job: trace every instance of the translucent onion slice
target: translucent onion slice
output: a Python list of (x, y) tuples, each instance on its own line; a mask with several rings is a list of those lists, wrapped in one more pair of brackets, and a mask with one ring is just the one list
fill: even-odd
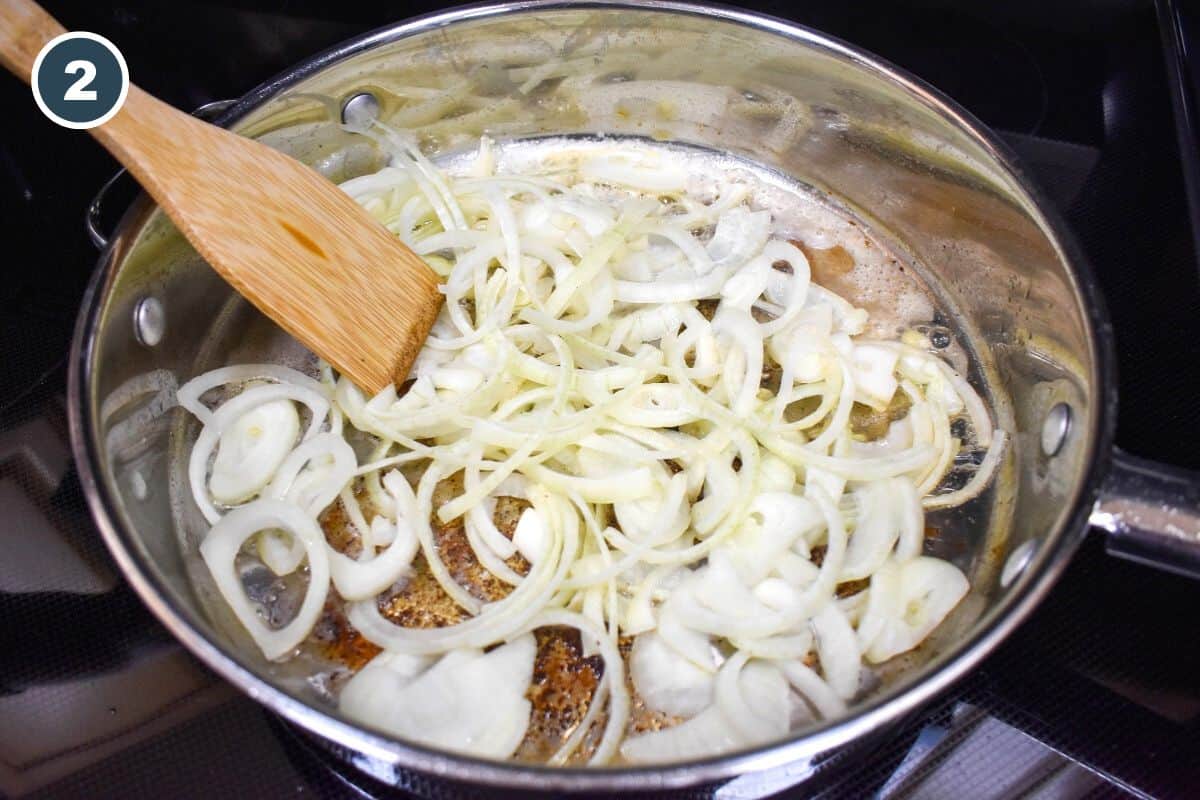
[(926, 556), (921, 556), (903, 563), (889, 561), (872, 578), (866, 609), (858, 626), (858, 639), (867, 659), (873, 663), (880, 663), (917, 646), (936, 628), (965, 595), (969, 587), (967, 579), (957, 567), (943, 560)]
[(924, 508), (930, 510), (934, 509), (956, 507), (978, 496), (990, 483), (998, 466), (1002, 463), (1007, 443), (1007, 433), (997, 429), (993, 434), (992, 441), (982, 461), (967, 485), (955, 491), (927, 496), (921, 501)]
[(221, 405), (203, 426), (190, 454), (188, 468), (188, 477), (194, 500), (204, 516), (210, 523), (214, 523), (222, 516), (210, 499), (206, 483), (206, 478), (209, 456), (224, 432), (246, 413), (264, 404), (282, 400), (299, 400), (310, 408), (312, 416), (305, 438), (315, 435), (329, 410), (329, 403), (322, 391), (314, 391), (302, 385), (281, 384), (252, 386)]
[(327, 398), (330, 393), (320, 382), (298, 371), (275, 364), (243, 364), (223, 367), (204, 373), (190, 380), (178, 388), (175, 398), (179, 404), (207, 425), (212, 419), (213, 412), (199, 399), (208, 391), (219, 386), (234, 383), (247, 383), (257, 380), (268, 378), (282, 384), (297, 386)]
[(748, 261), (762, 250), (770, 235), (771, 219), (770, 213), (765, 211), (753, 212), (742, 206), (737, 206), (722, 214), (719, 218), (712, 237), (705, 246), (714, 268), (731, 268), (740, 266)]
[(262, 404), (243, 414), (225, 429), (218, 441), (216, 456), (213, 462), (208, 486), (214, 500), (228, 506), (239, 504), (253, 497), (267, 485), (294, 446), (299, 432), (299, 417), (291, 400), (282, 399)]
[[(214, 525), (200, 545), (200, 552), (222, 596), (235, 615), (268, 659), (278, 659), (288, 655), (306, 638), (321, 615), (329, 586), (330, 574), (324, 535), (315, 521), (295, 505), (273, 498), (262, 498), (231, 511)], [(269, 629), (247, 596), (236, 568), (235, 559), (245, 541), (258, 532), (272, 528), (282, 529), (303, 543), (308, 559), (308, 586), (301, 605), (294, 618), (281, 629)]]
[(329, 555), (332, 580), (340, 595), (348, 601), (366, 600), (391, 586), (408, 571), (419, 545), (410, 520), (415, 519), (418, 512), (415, 496), (407, 481), (399, 472), (391, 471), (383, 478), (384, 484), (393, 497), (398, 511), (393, 539), (384, 551), (365, 561), (352, 559), (343, 554), (331, 550)]
[(626, 760), (633, 763), (672, 763), (716, 755), (780, 738), (787, 733), (789, 708), (787, 684), (774, 666), (763, 661), (746, 666), (747, 656), (740, 652), (727, 661), (717, 677), (716, 702), (700, 713), (675, 726), (626, 738), (619, 752)]
[(899, 385), (895, 372), (899, 356), (894, 350), (870, 344), (858, 344), (853, 349), (852, 363), (857, 399), (877, 409), (884, 409), (889, 404)]
[(267, 492), (270, 497), (283, 497), (300, 507), (315, 518), (336, 499), (353, 476), (357, 466), (357, 460), (352, 447), (339, 435), (324, 433), (311, 437), (293, 449), (276, 471)]
[(894, 478), (865, 484), (854, 491), (857, 508), (857, 520), (852, 534), (849, 538), (845, 560), (839, 580), (848, 581), (864, 579), (875, 573), (890, 556), (898, 541), (902, 539), (903, 559), (918, 555), (923, 537), (923, 517), (919, 498), (911, 481), (906, 478)]
[(342, 688), (338, 698), (339, 709), (348, 716), (363, 721), (379, 713), (395, 700), (396, 694), (431, 665), (435, 659), (427, 656), (415, 656), (384, 651), (378, 654), (360, 669)]
[[(389, 658), (386, 664), (371, 670), (374, 661), (348, 683), (339, 700), (339, 709), (349, 717), (397, 737), (450, 751), (492, 758), (508, 758), (524, 738), (529, 723), (531, 704), (525, 696), (531, 682), (537, 646), (532, 634), (526, 634), (486, 653), (480, 650), (453, 650), (425, 671), (409, 679), (408, 674), (413, 657), (386, 653), (375, 658)], [(400, 658), (403, 669), (393, 667), (394, 660)]]
[(779, 559), (802, 535), (820, 527), (824, 521), (816, 506), (809, 500), (789, 493), (777, 492), (765, 492), (756, 497), (750, 507), (750, 517), (761, 519), (761, 524), (743, 526), (740, 532), (727, 545), (739, 574), (744, 583), (751, 586), (757, 584), (775, 569)]
[(789, 722), (788, 684), (778, 669), (768, 662), (752, 661), (747, 653), (739, 652), (730, 658), (722, 667), (716, 679), (715, 693), (717, 704), (726, 718), (739, 734), (740, 744), (748, 746), (770, 742), (787, 734)]
[(657, 624), (657, 632), (664, 642), (679, 655), (695, 666), (706, 672), (716, 672), (717, 660), (710, 639), (704, 634), (685, 626), (679, 616), (682, 597), (677, 591), (671, 595), (671, 599), (662, 607)]
[(670, 764), (717, 755), (737, 749), (740, 744), (740, 738), (721, 709), (714, 705), (697, 715), (677, 725), (661, 730), (627, 737), (619, 749), (624, 760), (634, 764)]
[(546, 529), (546, 525), (537, 509), (529, 508), (523, 511), (519, 519), (513, 534), (513, 543), (524, 558), (531, 564), (538, 563), (545, 555), (550, 545), (550, 536)]
[(845, 712), (846, 705), (843, 699), (814, 671), (798, 660), (787, 660), (777, 662), (789, 682), (813, 707), (821, 717), (827, 719), (839, 716)]
[(516, 633), (542, 610), (561, 584), (577, 553), (579, 545), (578, 516), (570, 505), (534, 487), (531, 491), (531, 499), (547, 521), (552, 540), (545, 558), (533, 565), (530, 572), (511, 594), (501, 600), (483, 607), (478, 615), (454, 625), (433, 629), (416, 629), (397, 626), (382, 617), (373, 598), (349, 605), (348, 617), (352, 625), (368, 640), (388, 650), (418, 655), (431, 654), (462, 647), (483, 647)]
[[(296, 505), (315, 518), (342, 492), (353, 476), (356, 466), (356, 457), (348, 443), (339, 435), (324, 432), (306, 440), (294, 449), (279, 466), (264, 496), (284, 499)], [(291, 574), (303, 560), (305, 549), (301, 542), (281, 531), (264, 531), (258, 538), (258, 550), (261, 560), (277, 575)]]
[(861, 669), (861, 656), (855, 632), (838, 606), (831, 602), (812, 618), (811, 624), (823, 673), (828, 684), (843, 700), (850, 700), (858, 694)]
[(795, 634), (776, 636), (750, 640), (734, 639), (730, 641), (738, 650), (746, 653), (752, 657), (775, 660), (784, 660), (803, 659), (812, 651), (813, 639), (812, 633), (806, 630)]
[(714, 679), (712, 674), (697, 667), (676, 652), (657, 633), (649, 632), (636, 637), (630, 654), (629, 667), (634, 687), (642, 701), (650, 708), (672, 716), (688, 718), (696, 715), (712, 703)]

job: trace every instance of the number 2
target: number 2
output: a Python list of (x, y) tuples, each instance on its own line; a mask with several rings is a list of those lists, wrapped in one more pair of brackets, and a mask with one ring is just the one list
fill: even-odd
[(87, 89), (94, 79), (97, 71), (95, 65), (89, 61), (80, 59), (71, 61), (66, 65), (65, 74), (76, 74), (81, 76), (74, 83), (69, 86), (64, 95), (64, 100), (73, 101), (93, 101), (97, 99), (97, 91), (93, 89)]

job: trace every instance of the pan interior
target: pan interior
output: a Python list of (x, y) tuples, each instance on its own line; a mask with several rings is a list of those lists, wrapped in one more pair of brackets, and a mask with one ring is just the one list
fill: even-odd
[[(951, 298), (939, 292), (924, 267), (832, 197), (808, 184), (759, 163), (710, 148), (631, 137), (552, 136), (511, 139), (493, 144), (498, 172), (518, 175), (569, 170), (577, 160), (606, 153), (653, 149), (660, 160), (676, 163), (700, 181), (737, 180), (751, 186), (750, 206), (771, 212), (779, 234), (822, 253), (840, 250), (854, 260), (848, 273), (811, 258), (815, 281), (871, 312), (864, 338), (897, 339), (907, 331), (917, 331), (938, 344), (940, 355), (970, 379), (985, 402), (1004, 420), (1009, 404), (1001, 389), (985, 378), (990, 372)], [(927, 514), (926, 553), (955, 563), (970, 579), (974, 590), (935, 634), (918, 648), (876, 668), (877, 691), (908, 678), (957, 639), (977, 619), (994, 587), (997, 554), (1004, 552), (1012, 504), (997, 501), (1009, 488), (1001, 479), (968, 504)], [(171, 468), (175, 530), (192, 587), (210, 621), (248, 653), (254, 647), (220, 595), (197, 549), (209, 527), (192, 502), (187, 480), (188, 458), (200, 426), (181, 413), (173, 432)], [(297, 658), (268, 666), (276, 680), (291, 692), (334, 711), (337, 691), (370, 651), (346, 626), (339, 601), (331, 601), (329, 611)], [(234, 363), (280, 363), (317, 375), (317, 360), (243, 300), (234, 297), (201, 344), (195, 374)], [(553, 752), (572, 728), (555, 724), (556, 717), (582, 718), (591, 694), (572, 685), (584, 666), (555, 639), (543, 637), (540, 649), (548, 666), (543, 682), (554, 690), (535, 694), (532, 729), (524, 752)], [(303, 598), (304, 581), (279, 579), (259, 564), (247, 563), (242, 578), (268, 619), (289, 619)], [(956, 488), (967, 483), (976, 466), (970, 430), (965, 428), (964, 452), (946, 482)], [(428, 596), (428, 608), (406, 608), (397, 613), (412, 615), (430, 613), (452, 619), (455, 612), (449, 596)], [(478, 151), (466, 149), (442, 154), (438, 165), (452, 173), (468, 169)], [(352, 536), (342, 515), (326, 515), (325, 527), (333, 541)], [(652, 724), (635, 716), (630, 729)]]
[[(895, 258), (927, 305), (907, 322), (946, 329), (951, 359), (988, 401), (1012, 442), (993, 491), (932, 525), (957, 532), (938, 554), (966, 569), (973, 591), (935, 638), (893, 674), (856, 720), (792, 742), (772, 763), (808, 756), (845, 742), (858, 722), (891, 720), (979, 657), (1016, 603), (1027, 609), (1066, 547), (1064, 531), (1090, 470), (1107, 400), (1087, 290), (1055, 225), (1016, 166), (973, 122), (907, 76), (815, 33), (755, 17), (663, 3), (653, 8), (537, 5), (473, 10), (390, 29), (330, 53), (254, 92), (236, 110), (232, 128), (293, 155), (338, 181), (379, 170), (384, 156), (339, 125), (342, 105), (368, 91), (378, 99), (381, 120), (413, 132), (425, 153), (451, 164), (488, 133), (507, 150), (546, 148), (554, 137), (622, 136), (683, 153), (700, 163), (733, 165), (788, 196), (858, 225), (879, 252)], [(236, 295), (196, 254), (162, 215), (142, 203), (126, 216), (82, 320), (75, 370), (77, 448), (85, 477), (99, 484), (103, 498), (92, 503), (123, 566), (156, 612), (212, 665), (294, 721), (405, 764), (476, 778), (487, 765), (387, 743), (331, 716), (323, 662), (268, 664), (227, 616), (196, 570), (194, 538), (200, 528), (185, 497), (179, 466), (194, 431), (173, 404), (175, 388), (202, 371), (224, 364), (267, 361), (311, 368), (309, 355)], [(163, 306), (166, 330), (154, 347), (140, 343), (136, 310), (149, 297)], [(1043, 422), (1060, 403), (1070, 407), (1071, 423), (1053, 456), (1040, 447)], [(676, 784), (707, 780), (767, 762), (727, 759), (670, 779)], [(544, 772), (489, 772), (489, 780), (535, 785)], [(1028, 563), (1028, 569), (1001, 585), (1000, 566)], [(636, 773), (623, 786), (640, 788)]]

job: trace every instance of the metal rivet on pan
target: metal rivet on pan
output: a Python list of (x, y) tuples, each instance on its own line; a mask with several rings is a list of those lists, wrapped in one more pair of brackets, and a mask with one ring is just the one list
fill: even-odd
[(356, 127), (362, 127), (367, 125), (378, 117), (381, 107), (379, 100), (375, 95), (369, 92), (361, 92), (350, 96), (343, 102), (341, 112), (342, 123)]
[(135, 336), (139, 342), (146, 346), (151, 347), (156, 345), (162, 340), (165, 330), (165, 313), (162, 305), (155, 297), (145, 297), (136, 304), (133, 314)]
[(1000, 578), (1000, 585), (1007, 588), (1026, 568), (1032, 560), (1038, 545), (1038, 540), (1031, 539), (1018, 546), (1008, 557), (1003, 567)]
[(1048, 456), (1056, 455), (1061, 449), (1065, 441), (1070, 428), (1071, 420), (1071, 408), (1064, 403), (1058, 403), (1050, 409), (1043, 423), (1041, 434), (1041, 445), (1043, 453)]

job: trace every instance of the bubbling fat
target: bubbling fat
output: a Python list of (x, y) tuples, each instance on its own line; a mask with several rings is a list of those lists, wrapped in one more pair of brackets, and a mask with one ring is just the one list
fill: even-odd
[[(724, 473), (704, 477), (704, 464), (657, 456), (670, 485), (650, 507), (612, 506), (590, 519), (578, 483), (556, 494), (541, 484), (555, 474), (539, 463), (492, 489), (482, 507), (492, 538), (471, 513), (443, 519), (438, 511), (472, 489), (462, 465), (483, 464), (480, 454), (460, 449), (446, 465), (406, 458), (404, 447), (385, 447), (356, 421), (389, 414), (387, 399), (358, 398), (329, 368), (313, 363), (290, 389), (284, 371), (245, 369), (243, 378), (197, 394), (189, 408), (209, 426), (224, 403), (250, 391), (298, 400), (299, 427), (315, 456), (291, 482), (269, 481), (247, 505), (268, 504), (274, 528), (241, 546), (252, 523), (205, 496), (202, 506), (226, 516), (209, 531), (189, 502), (176, 503), (180, 529), (206, 553), (223, 552), (222, 573), (195, 560), (189, 567), (211, 617), (237, 637), (241, 626), (273, 646), (300, 613), (319, 618), (308, 635), (272, 666), (277, 679), (297, 691), (316, 696), (356, 721), (405, 739), (429, 729), (432, 745), (488, 757), (554, 764), (645, 763), (685, 760), (765, 743), (812, 721), (837, 715), (889, 678), (889, 664), (918, 665), (914, 649), (966, 594), (966, 567), (922, 555), (921, 499), (908, 482), (889, 495), (885, 479), (833, 490), (838, 478), (792, 464), (805, 481), (780, 479), (781, 461), (742, 432), (703, 458), (733, 458)], [(647, 162), (692, 199), (707, 204), (732, 190), (750, 210), (770, 212), (772, 237), (801, 249), (816, 283), (870, 314), (856, 339), (894, 343), (937, 374), (926, 332), (955, 318), (920, 277), (861, 222), (810, 187), (750, 161), (696, 147), (622, 138), (549, 137), (492, 143), (437, 159), (441, 180), (537, 175), (617, 205), (654, 189), (631, 190), (621, 179)], [(762, 489), (747, 513), (758, 533), (744, 542), (726, 532), (730, 545), (714, 546), (690, 561), (673, 563), (668, 547), (631, 540), (635, 526), (669, 525), (666, 495), (687, 491), (682, 507), (713, 506), (719, 493), (736, 495), (752, 451), (757, 458), (775, 458), (760, 484), (795, 488)], [(958, 412), (920, 416), (929, 429), (944, 425), (940, 446), (983, 454), (991, 434), (975, 441), (980, 399), (962, 384), (941, 389), (962, 401)], [(862, 559), (868, 537), (891, 537), (895, 552), (849, 579), (822, 569), (828, 559)], [(412, 564), (391, 587), (372, 583), (371, 566), (394, 556)], [(656, 556), (619, 587), (610, 561), (643, 551)], [(976, 374), (960, 335), (938, 354), (960, 374)], [(428, 183), (435, 165), (397, 153), (392, 162)], [(553, 585), (538, 613), (514, 610), (519, 595)], [(203, 493), (213, 467), (211, 458), (175, 489)], [(673, 441), (652, 424), (643, 443), (624, 432), (643, 450), (670, 450)], [(210, 449), (233, 448), (220, 433), (245, 428), (224, 420), (204, 438)], [(614, 576), (598, 584), (560, 554), (567, 552)], [(496, 698), (493, 720), (467, 721), (468, 704)], [(599, 487), (613, 464), (607, 455), (593, 474), (576, 453), (576, 467)], [(297, 513), (302, 497), (327, 541), (324, 549)], [(469, 633), (505, 616), (514, 619), (495, 640)], [(908, 411), (901, 405), (872, 411), (883, 431)], [(755, 618), (744, 632), (726, 630), (737, 603)], [(396, 462), (346, 480), (346, 462)], [(421, 638), (457, 628), (464, 632), (441, 648)], [(859, 441), (833, 451), (839, 459), (862, 454), (873, 445)], [(806, 602), (811, 606), (792, 625), (770, 624)], [(993, 463), (1001, 455), (1005, 436), (999, 429), (987, 452)], [(787, 562), (777, 575), (747, 554)], [(413, 435), (413, 447), (429, 447), (441, 434)], [(686, 549), (702, 546), (711, 528), (680, 543)], [(772, 537), (790, 537), (782, 555), (773, 550)], [(696, 234), (701, 247), (713, 237), (712, 229)], [(616, 364), (642, 363), (618, 352)], [(677, 187), (659, 198), (669, 208)]]

